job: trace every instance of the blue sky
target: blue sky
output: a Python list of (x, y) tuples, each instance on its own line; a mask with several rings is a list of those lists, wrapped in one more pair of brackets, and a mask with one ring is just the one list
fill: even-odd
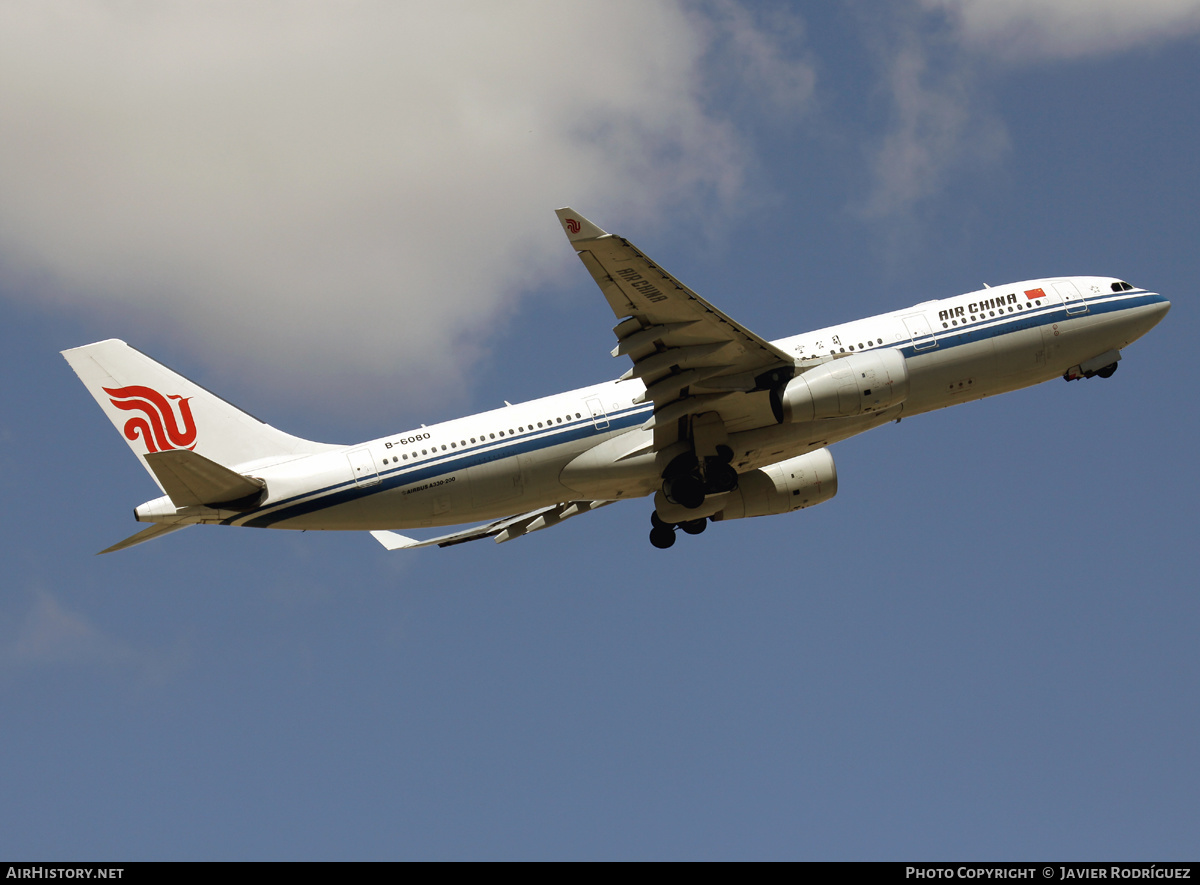
[[(0, 13), (0, 307), (5, 396), (0, 441), (5, 577), (0, 595), (0, 855), (36, 859), (442, 858), (1195, 859), (1200, 821), (1196, 396), (1187, 374), (1196, 323), (1200, 3), (923, 1), (897, 4), (639, 4), (637, 17), (538, 4), (429, 11), (425, 6), (270, 4), (8, 4)], [(567, 203), (630, 240), (758, 334), (779, 337), (993, 284), (1057, 274), (1113, 274), (1171, 297), (1168, 319), (1129, 350), (1112, 380), (1042, 386), (887, 426), (834, 447), (841, 487), (834, 501), (790, 516), (721, 524), (664, 552), (647, 544), (649, 501), (620, 504), (515, 542), (386, 554), (369, 536), (197, 528), (110, 557), (93, 554), (137, 529), (129, 510), (157, 492), (57, 352), (119, 336), (283, 429), (322, 441), (351, 442), (616, 376), (609, 310), (565, 242), (551, 210)]]

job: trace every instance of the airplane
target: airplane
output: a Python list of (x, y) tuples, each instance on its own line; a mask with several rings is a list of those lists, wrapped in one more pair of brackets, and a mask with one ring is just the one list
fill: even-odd
[[(882, 424), (1061, 377), (1068, 381), (1113, 375), (1124, 348), (1154, 327), (1171, 309), (1167, 298), (1115, 278), (1089, 276), (1051, 277), (992, 287), (774, 341), (765, 340), (707, 302), (625, 239), (608, 233), (568, 207), (556, 211), (567, 238), (616, 315), (614, 356), (633, 363), (618, 379), (352, 445), (325, 444), (295, 437), (262, 422), (119, 340), (106, 340), (62, 352), (65, 358), (164, 493), (135, 509), (135, 519), (150, 526), (100, 553), (124, 549), (198, 523), (283, 529), (368, 531), (388, 550), (451, 545), (487, 538), (506, 542), (620, 500), (653, 496), (650, 542), (659, 549), (673, 546), (677, 530), (698, 535), (711, 523), (792, 512), (827, 501), (837, 493), (837, 472), (828, 446)], [(482, 522), (426, 541), (396, 531)]]

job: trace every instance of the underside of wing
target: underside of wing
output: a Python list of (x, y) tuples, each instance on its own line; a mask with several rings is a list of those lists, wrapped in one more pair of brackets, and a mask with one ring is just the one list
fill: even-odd
[(389, 550), (406, 549), (433, 546), (443, 547), (491, 537), (498, 543), (510, 540), (538, 530), (554, 526), (571, 517), (597, 509), (614, 502), (607, 500), (594, 501), (568, 501), (502, 519), (489, 523), (446, 535), (422, 541), (389, 531), (372, 531), (371, 535)]
[(657, 265), (625, 239), (607, 233), (571, 209), (556, 210), (567, 236), (620, 322), (614, 328), (618, 341), (613, 356), (628, 355), (635, 364), (625, 377), (642, 379), (647, 389), (641, 400), (653, 402), (655, 450), (661, 451), (690, 436), (689, 419), (700, 414), (712, 415), (725, 433), (760, 426), (777, 421), (771, 393), (795, 375), (795, 360), (789, 355), (727, 316)]

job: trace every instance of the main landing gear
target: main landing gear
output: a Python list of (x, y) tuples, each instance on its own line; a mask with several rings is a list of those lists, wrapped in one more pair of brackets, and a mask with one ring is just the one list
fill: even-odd
[(708, 519), (703, 517), (675, 524), (666, 523), (658, 516), (657, 512), (651, 512), (651, 518), (652, 528), (650, 534), (650, 541), (653, 546), (660, 549), (667, 549), (675, 543), (676, 537), (675, 528), (682, 529), (686, 534), (696, 535), (702, 533), (707, 527)]
[[(734, 450), (724, 445), (718, 445), (715, 456), (704, 457), (703, 462), (693, 453), (684, 453), (675, 458), (664, 472), (662, 491), (668, 502), (684, 510), (697, 510), (703, 506), (708, 496), (730, 492), (738, 487), (738, 473), (731, 465)], [(708, 523), (707, 515), (672, 523), (664, 521), (656, 510), (651, 515), (652, 529), (650, 535), (651, 544), (662, 550), (674, 545), (676, 527), (691, 535), (703, 533)]]
[(738, 475), (730, 463), (733, 457), (733, 450), (727, 446), (717, 446), (716, 457), (705, 457), (703, 466), (694, 453), (684, 453), (675, 458), (663, 473), (664, 480), (662, 490), (669, 501), (688, 509), (696, 509), (702, 506), (707, 495), (728, 492), (737, 487)]

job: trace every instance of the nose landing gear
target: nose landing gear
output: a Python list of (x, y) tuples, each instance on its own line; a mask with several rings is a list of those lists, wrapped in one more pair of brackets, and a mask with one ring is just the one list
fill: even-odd
[(1082, 378), (1091, 378), (1097, 376), (1104, 378), (1110, 378), (1118, 368), (1118, 361), (1122, 358), (1119, 350), (1110, 350), (1098, 356), (1070, 368), (1062, 376), (1068, 382)]

